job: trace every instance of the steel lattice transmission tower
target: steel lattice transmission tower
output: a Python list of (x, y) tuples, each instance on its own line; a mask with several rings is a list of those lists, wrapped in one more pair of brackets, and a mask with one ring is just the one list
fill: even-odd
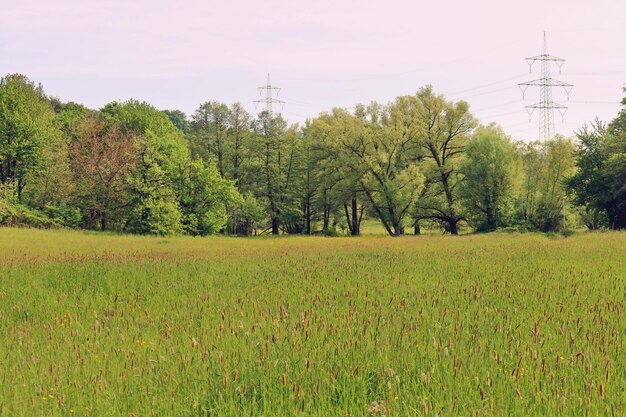
[(265, 103), (265, 109), (270, 117), (272, 116), (273, 112), (273, 105), (276, 104), (284, 105), (285, 102), (272, 96), (275, 91), (277, 97), (279, 93), (280, 88), (271, 85), (270, 76), (268, 72), (267, 79), (267, 84), (263, 86), (257, 88), (261, 97), (263, 96), (263, 92), (265, 92), (265, 98), (259, 99), (254, 101), (255, 105)]
[(539, 134), (540, 141), (546, 141), (551, 139), (554, 133), (554, 109), (558, 110), (563, 120), (568, 107), (553, 101), (552, 96), (552, 87), (561, 87), (565, 89), (568, 101), (573, 85), (551, 78), (550, 71), (550, 67), (552, 63), (556, 64), (560, 73), (565, 60), (561, 58), (548, 54), (545, 31), (543, 41), (543, 53), (540, 55), (529, 57), (525, 59), (529, 67), (531, 73), (534, 63), (541, 62), (541, 78), (517, 84), (521, 90), (523, 98), (528, 87), (532, 86), (536, 86), (540, 87), (540, 101), (534, 104), (525, 106), (529, 116), (529, 121), (532, 120), (532, 114), (536, 109), (540, 109)]

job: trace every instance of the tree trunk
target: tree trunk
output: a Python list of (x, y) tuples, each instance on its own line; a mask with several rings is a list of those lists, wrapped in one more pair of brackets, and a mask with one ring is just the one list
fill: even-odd
[(351, 202), (352, 218), (351, 232), (352, 236), (359, 236), (360, 234), (360, 218), (358, 210), (358, 206), (356, 198), (353, 198)]
[(18, 178), (17, 183), (17, 194), (18, 200), (21, 204), (22, 200), (22, 193), (24, 186), (24, 184), (21, 178)]
[(11, 161), (7, 159), (5, 168), (4, 169), (2, 175), (2, 182), (4, 183), (8, 182), (13, 179), (12, 178), (12, 170), (11, 172), (12, 163)]
[(311, 207), (310, 200), (308, 197), (307, 200), (305, 210), (305, 218), (306, 216), (305, 225), (305, 231), (307, 235), (311, 235)]
[(326, 204), (324, 205), (323, 222), (323, 233), (325, 234), (329, 232), (330, 209), (330, 205)]
[(442, 187), (444, 191), (448, 208), (447, 219), (449, 226), (449, 230), (452, 235), (458, 235), (457, 216), (455, 212), (453, 204), (454, 202), (451, 189), (448, 180), (448, 176), (451, 173), (445, 174), (442, 169), (441, 164), (437, 161), (440, 171), (440, 176)]
[(488, 207), (486, 210), (486, 229), (487, 231), (491, 231), (496, 229), (496, 223), (494, 211), (492, 207)]
[(416, 221), (414, 224), (414, 235), (421, 235), (421, 230), (420, 226), (419, 221)]
[(107, 229), (107, 217), (106, 212), (101, 212), (100, 215), (101, 230), (104, 231), (108, 230)]
[(272, 234), (274, 235), (278, 235), (279, 233), (279, 224), (280, 226), (279, 219), (277, 218), (272, 218)]

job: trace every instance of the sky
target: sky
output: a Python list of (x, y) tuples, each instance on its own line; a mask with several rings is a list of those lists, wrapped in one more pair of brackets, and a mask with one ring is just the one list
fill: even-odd
[(568, 136), (593, 119), (612, 120), (619, 110), (626, 79), (626, 2), (622, 0), (532, 0), (512, 2), (507, 0), (441, 1), (263, 0), (251, 1), (73, 0), (0, 0), (0, 74), (22, 73), (43, 86), (47, 94), (98, 109), (110, 101), (133, 98), (148, 102), (161, 109), (179, 109), (190, 115), (201, 103), (212, 100), (229, 103), (240, 102), (252, 113), (262, 110), (252, 102), (260, 97), (257, 87), (265, 84), (268, 72), (285, 105), (277, 108), (289, 122), (302, 122), (334, 107), (349, 107), (374, 100), (385, 104), (400, 95), (413, 94), (427, 83), (451, 101), (466, 100), (473, 114), (483, 123), (497, 122), (515, 139), (531, 140), (538, 139), (538, 113), (529, 118), (524, 107), (539, 101), (539, 89), (528, 89), (524, 101), (517, 84), (540, 77), (538, 65), (531, 74), (524, 58), (542, 53), (544, 31), (549, 54), (565, 59), (561, 74), (553, 67), (553, 78), (575, 85), (568, 100), (564, 91), (554, 88), (553, 99), (569, 107), (564, 119), (555, 113), (555, 131)]

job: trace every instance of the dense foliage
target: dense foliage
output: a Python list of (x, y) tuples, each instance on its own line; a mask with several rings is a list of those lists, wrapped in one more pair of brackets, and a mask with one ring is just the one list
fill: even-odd
[(605, 226), (616, 229), (626, 228), (626, 96), (622, 102), (624, 107), (616, 118), (607, 125), (597, 120), (590, 126), (585, 126), (576, 133), (581, 145), (578, 151), (576, 162), (578, 170), (567, 182), (567, 186), (573, 195), (575, 204), (584, 207), (586, 214), (586, 219), (590, 228)]
[(514, 141), (497, 126), (480, 126), (465, 101), (451, 102), (424, 86), (415, 95), (403, 96), (386, 105), (374, 102), (357, 106), (353, 112), (336, 108), (306, 122), (305, 126), (289, 125), (281, 115), (263, 111), (254, 118), (238, 103), (229, 106), (212, 100), (200, 105), (189, 120), (180, 110), (161, 111), (148, 104), (134, 100), (109, 103), (97, 111), (46, 96), (42, 87), (16, 73), (0, 79), (0, 224), (73, 227), (158, 235), (179, 234), (204, 235), (222, 232), (231, 234), (284, 233), (360, 234), (362, 220), (368, 217), (378, 219), (389, 235), (402, 235), (409, 226), (417, 234), (426, 228), (457, 234), (462, 230), (489, 231), (505, 227), (528, 230), (555, 231), (577, 226), (626, 228), (626, 109), (608, 125), (598, 122), (577, 132), (578, 143), (560, 136), (546, 143)]

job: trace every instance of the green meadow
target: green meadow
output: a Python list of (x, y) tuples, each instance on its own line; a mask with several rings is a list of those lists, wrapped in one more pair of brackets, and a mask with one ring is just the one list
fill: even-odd
[(626, 416), (626, 232), (582, 233), (567, 237), (536, 234), (498, 234), (388, 238), (374, 235), (357, 238), (291, 237), (226, 238), (158, 237), (121, 236), (81, 232), (2, 228), (0, 232), (0, 416), (554, 416)]

